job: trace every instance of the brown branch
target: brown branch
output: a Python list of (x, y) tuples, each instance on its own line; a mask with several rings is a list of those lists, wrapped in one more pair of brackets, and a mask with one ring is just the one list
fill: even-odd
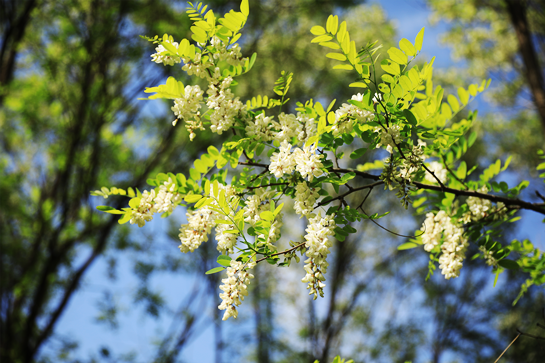
[(283, 255), (291, 252), (298, 249), (299, 248), (305, 244), (307, 243), (305, 242), (303, 242), (290, 249), (280, 252), (279, 252), (269, 255), (266, 256), (257, 260), (256, 259), (256, 264), (271, 257), (276, 256)]
[(523, 332), (518, 329), (515, 330), (521, 335), (527, 336), (538, 340), (542, 340), (545, 341), (545, 337), (538, 336), (530, 334)]
[(272, 186), (284, 185), (288, 185), (291, 183), (285, 182), (281, 183), (273, 183), (265, 185), (261, 185), (253, 187), (247, 187), (245, 188), (250, 190), (260, 188)]
[(345, 197), (357, 191), (367, 189), (371, 189), (378, 185), (384, 184), (382, 183), (384, 182), (380, 181), (374, 183), (356, 188), (352, 188), (348, 191), (334, 198), (327, 201), (328, 202), (321, 201), (323, 202), (318, 203), (314, 209), (315, 209), (321, 206), (328, 204), (333, 201), (338, 200), (344, 200), (344, 196)]
[[(454, 194), (458, 196), (469, 196), (492, 201), (496, 203), (501, 202), (508, 206), (515, 206), (521, 209), (531, 210), (541, 214), (545, 215), (545, 207), (543, 204), (526, 202), (517, 198), (510, 198), (483, 193), (475, 191), (454, 189), (455, 188), (444, 187), (417, 182), (411, 183), (419, 189), (430, 190)], [(346, 173), (353, 172), (358, 176), (367, 179), (378, 181), (380, 180), (380, 176), (367, 173), (352, 169), (342, 168), (330, 168), (329, 171), (333, 172)], [(269, 164), (244, 162), (239, 162), (239, 165), (247, 165), (268, 168)], [(380, 181), (375, 186), (382, 184), (384, 182)]]

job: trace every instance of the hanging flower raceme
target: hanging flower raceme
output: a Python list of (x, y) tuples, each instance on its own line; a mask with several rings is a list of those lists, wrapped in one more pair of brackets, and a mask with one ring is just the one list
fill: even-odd
[(305, 242), (307, 261), (306, 259), (304, 268), (307, 274), (301, 281), (308, 283), (307, 289), (310, 289), (309, 295), (314, 295), (314, 300), (319, 295), (323, 297), (323, 289), (326, 285), (324, 283), (325, 279), (324, 275), (327, 271), (328, 264), (326, 260), (330, 248), (332, 243), (329, 237), (334, 235), (335, 224), (333, 215), (327, 215), (322, 218), (319, 214), (309, 220), (308, 226), (306, 229)]
[(244, 265), (241, 261), (231, 260), (230, 265), (227, 269), (227, 278), (223, 279), (220, 288), (223, 292), (219, 296), (222, 300), (221, 304), (217, 307), (221, 310), (225, 310), (223, 317), (224, 322), (230, 317), (237, 318), (238, 314), (237, 308), (248, 294), (247, 288), (250, 283), (250, 280), (255, 277), (248, 271), (254, 268), (256, 263), (253, 260)]

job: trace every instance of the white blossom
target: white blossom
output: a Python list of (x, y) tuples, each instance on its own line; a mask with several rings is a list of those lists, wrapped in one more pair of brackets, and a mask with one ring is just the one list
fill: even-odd
[(302, 216), (308, 216), (312, 213), (314, 209), (314, 205), (319, 197), (319, 193), (320, 188), (310, 188), (306, 181), (301, 182), (303, 183), (298, 183), (296, 187), (295, 196), (295, 203), (294, 208), (296, 213)]
[(297, 119), (296, 115), (292, 114), (286, 114), (282, 112), (278, 117), (279, 121), (275, 124), (275, 128), (281, 131), (276, 132), (274, 139), (280, 142), (286, 141), (291, 142), (292, 137), (296, 137), (302, 132), (303, 126)]
[(429, 252), (438, 245), (441, 245), (441, 250), (442, 254), (439, 258), (439, 266), (443, 275), (448, 279), (459, 276), (460, 271), (462, 267), (468, 245), (467, 238), (463, 235), (464, 231), (458, 224), (453, 223), (451, 217), (444, 211), (439, 211), (434, 217), (433, 213), (428, 213), (425, 221), (421, 229), (424, 233), (421, 237), (424, 244), (424, 249)]
[[(332, 126), (332, 131), (335, 136), (346, 133), (351, 133), (353, 130), (354, 121), (359, 122), (367, 121), (373, 118), (374, 114), (368, 111), (360, 109), (360, 108), (354, 105), (346, 103), (343, 103), (339, 109), (335, 111), (335, 122)], [(359, 93), (357, 95), (353, 95), (351, 99), (362, 102), (363, 98), (363, 95)]]
[(309, 115), (298, 112), (296, 118), (302, 127), (298, 128), (299, 132), (297, 136), (298, 141), (298, 145), (303, 145), (308, 139), (316, 134), (317, 130), (315, 119), (310, 117)]
[(399, 172), (399, 176), (411, 184), (414, 174), (418, 172), (425, 158), (424, 153), (424, 147), (427, 145), (422, 141), (418, 139), (418, 145), (413, 146), (411, 154), (406, 154), (406, 159), (404, 159), (400, 167)]
[(275, 192), (271, 191), (266, 191), (260, 188), (255, 191), (255, 194), (250, 196), (246, 201), (243, 211), (244, 221), (249, 224), (253, 226), (260, 220), (261, 220), (259, 216), (261, 212), (269, 210), (269, 200), (274, 196)]
[(164, 182), (159, 188), (159, 192), (155, 198), (155, 208), (157, 213), (161, 213), (165, 212), (170, 214), (176, 206), (180, 203), (182, 199), (181, 195), (177, 191), (177, 187), (175, 181), (174, 183), (170, 177), (168, 181)]
[(215, 214), (211, 209), (204, 207), (194, 211), (190, 211), (186, 213), (188, 224), (181, 225), (179, 236), (181, 242), (180, 249), (182, 253), (192, 252), (200, 246), (204, 242), (208, 241), (208, 236), (215, 224)]
[(492, 251), (487, 250), (485, 246), (480, 246), (478, 250), (482, 252), (486, 264), (495, 268), (499, 267), (498, 266), (498, 262), (496, 258), (494, 258), (493, 253)]
[(374, 132), (379, 134), (380, 138), (380, 142), (377, 144), (376, 148), (380, 148), (381, 146), (385, 146), (387, 151), (391, 154), (396, 146), (395, 145), (400, 143), (401, 139), (400, 132), (400, 125), (392, 125), (386, 128), (386, 130), (382, 127), (375, 127)]
[[(447, 181), (447, 170), (443, 165), (442, 163), (436, 161), (432, 161), (428, 167), (430, 171), (434, 172), (435, 175), (444, 185)], [(425, 181), (429, 183), (433, 184), (437, 183), (437, 180), (430, 173), (426, 172), (425, 177)]]
[(272, 118), (267, 116), (263, 112), (255, 117), (255, 119), (248, 121), (245, 129), (248, 137), (253, 138), (257, 141), (270, 141), (274, 139), (274, 126)]
[(250, 279), (255, 277), (247, 271), (255, 267), (255, 262), (251, 261), (244, 265), (241, 261), (231, 260), (230, 265), (226, 270), (227, 274), (227, 278), (223, 279), (220, 288), (223, 292), (219, 296), (222, 300), (221, 304), (218, 307), (219, 310), (226, 310), (223, 316), (223, 320), (226, 320), (230, 317), (237, 318), (238, 314), (237, 308), (248, 294), (247, 288), (250, 283)]
[[(479, 220), (485, 217), (491, 212), (492, 204), (490, 200), (483, 199), (476, 197), (468, 197), (467, 204), (471, 213), (471, 219), (475, 221)], [(483, 193), (487, 193), (488, 189), (485, 185), (477, 191)]]
[(184, 65), (182, 68), (182, 70), (186, 71), (189, 76), (194, 75), (201, 78), (207, 78), (207, 79), (211, 78), (208, 69), (214, 65), (210, 60), (206, 60), (203, 64), (203, 59), (201, 53), (197, 52), (193, 59), (186, 58), (182, 58)]
[[(177, 56), (167, 56), (166, 53), (170, 53), (164, 46), (160, 44), (155, 49), (156, 53), (151, 55), (152, 61), (158, 64), (163, 63), (164, 65), (168, 65), (172, 66), (177, 63), (181, 63), (181, 58)], [(164, 42), (172, 44), (177, 50), (179, 44), (176, 42), (172, 42), (169, 40), (165, 40)]]
[(285, 140), (281, 143), (280, 148), (278, 153), (274, 152), (270, 159), (269, 171), (274, 174), (276, 178), (280, 178), (285, 174), (291, 174), (295, 169), (296, 163), (294, 155), (291, 153), (291, 149), (292, 145)]
[(155, 194), (155, 190), (151, 190), (151, 193), (146, 190), (142, 194), (138, 208), (132, 212), (132, 217), (130, 220), (130, 224), (138, 224), (139, 227), (144, 227), (145, 223), (151, 221), (156, 210), (154, 204)]
[(325, 155), (317, 155), (315, 152), (315, 148), (311, 145), (303, 149), (296, 148), (293, 153), (296, 165), (296, 170), (300, 173), (303, 178), (307, 178), (310, 183), (314, 177), (318, 177), (324, 174), (323, 167), (321, 160)]
[(328, 237), (334, 235), (335, 224), (333, 215), (327, 215), (323, 218), (319, 214), (310, 219), (306, 229), (305, 242), (307, 259), (304, 267), (306, 274), (302, 281), (308, 283), (307, 289), (310, 289), (309, 295), (314, 295), (314, 300), (319, 295), (323, 297), (323, 289), (326, 285), (324, 284), (325, 278), (324, 274), (326, 273), (328, 265), (326, 258), (329, 253), (329, 249), (332, 245), (332, 241)]
[(185, 87), (184, 94), (182, 97), (175, 99), (174, 106), (170, 109), (173, 111), (177, 118), (173, 123), (175, 126), (179, 118), (180, 119), (184, 120), (186, 129), (190, 132), (190, 141), (195, 137), (195, 130), (197, 129), (204, 130), (200, 116), (198, 111), (201, 107), (201, 102), (203, 98), (203, 92), (198, 85)]

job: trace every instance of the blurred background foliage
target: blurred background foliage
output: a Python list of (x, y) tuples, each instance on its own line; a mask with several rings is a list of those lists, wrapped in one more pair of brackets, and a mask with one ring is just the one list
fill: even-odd
[[(257, 267), (249, 301), (244, 304), (238, 321), (221, 324), (218, 308), (219, 275), (203, 275), (214, 265), (217, 252), (212, 242), (202, 245), (198, 252), (185, 256), (177, 251), (177, 229), (185, 214), (179, 210), (167, 221), (154, 221), (159, 227), (131, 229), (93, 209), (102, 202), (89, 196), (89, 191), (105, 186), (144, 188), (147, 176), (169, 171), (186, 173), (194, 158), (210, 144), (220, 145), (221, 137), (202, 132), (190, 143), (184, 127), (171, 127), (172, 116), (167, 103), (137, 101), (145, 87), (160, 84), (169, 74), (189, 83), (181, 69), (150, 64), (151, 46), (137, 36), (171, 34), (178, 40), (189, 35), (189, 20), (184, 14), (185, 2), (162, 0), (1, 0), (0, 108), (0, 362), (171, 362), (194, 361), (202, 355), (215, 362), (327, 362), (340, 353), (359, 362), (491, 362), (517, 335), (516, 329), (543, 337), (545, 297), (542, 289), (532, 289), (514, 308), (511, 304), (524, 277), (503, 273), (497, 287), (492, 289), (490, 269), (468, 260), (459, 279), (450, 282), (437, 275), (426, 283), (427, 257), (420, 251), (396, 251), (401, 240), (371, 224), (358, 225), (360, 235), (335, 244), (331, 257), (326, 298), (316, 303), (306, 296), (299, 265), (280, 270), (263, 264)], [(540, 104), (545, 56), (545, 12), (540, 1), (488, 0), (415, 0), (415, 5), (429, 8), (433, 22), (448, 24), (442, 39), (462, 65), (437, 71), (437, 83), (451, 89), (491, 76), (493, 88), (479, 104), (481, 114), (476, 128), (481, 139), (465, 157), (471, 165), (514, 155), (512, 179), (535, 178), (536, 150), (544, 145), (545, 121)], [(338, 106), (355, 92), (346, 85), (352, 81), (350, 73), (333, 71), (322, 49), (310, 43), (309, 27), (323, 23), (331, 12), (346, 20), (353, 39), (360, 45), (377, 40), (387, 48), (399, 41), (395, 24), (377, 2), (312, 0), (250, 1), (250, 17), (242, 39), (244, 54), (258, 53), (258, 61), (251, 73), (241, 77), (237, 91), (243, 100), (256, 94), (272, 96), (272, 86), (282, 70), (295, 72), (290, 107), (311, 97), (327, 103), (336, 98)], [(398, 201), (377, 191), (371, 213), (393, 210), (384, 223), (387, 228), (407, 235), (422, 223), (398, 207)], [(507, 362), (539, 362), (545, 354), (544, 340), (521, 335), (501, 360)], [(144, 322), (139, 329), (152, 329), (145, 341), (119, 346), (105, 338), (131, 336), (127, 319)], [(70, 302), (87, 300), (86, 290), (94, 288), (92, 311), (83, 311), (96, 319), (76, 327), (62, 317), (84, 313)], [(283, 240), (299, 239), (305, 224), (286, 215)], [(525, 20), (535, 63), (520, 44), (520, 21)], [(207, 2), (218, 14), (238, 7), (238, 3), (213, 0)], [(97, 323), (105, 336), (85, 334)], [(505, 244), (522, 231), (514, 228), (506, 233)], [(113, 206), (120, 207), (126, 200), (113, 199)], [(161, 289), (157, 281), (167, 281), (168, 290)]]

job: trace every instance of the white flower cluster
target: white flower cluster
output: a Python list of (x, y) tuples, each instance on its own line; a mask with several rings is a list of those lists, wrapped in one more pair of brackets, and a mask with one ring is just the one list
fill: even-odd
[(273, 129), (272, 117), (266, 116), (263, 112), (255, 117), (255, 119), (248, 121), (245, 129), (248, 137), (253, 138), (257, 140), (266, 142), (274, 139), (275, 133)]
[[(429, 170), (433, 172), (438, 179), (444, 184), (447, 182), (447, 170), (443, 165), (442, 163), (436, 161), (432, 161), (428, 167)], [(437, 180), (430, 173), (426, 172), (425, 177), (425, 181), (431, 184), (433, 184), (437, 183)]]
[(172, 122), (174, 127), (179, 119), (185, 120), (185, 126), (190, 134), (190, 140), (194, 139), (196, 129), (204, 130), (201, 119), (199, 109), (201, 108), (201, 104), (203, 97), (203, 92), (198, 85), (192, 86), (188, 85), (185, 88), (183, 97), (175, 99), (174, 105), (171, 109), (177, 117), (175, 121)]
[(380, 148), (381, 146), (385, 146), (387, 151), (391, 154), (393, 153), (393, 149), (396, 147), (395, 145), (400, 143), (401, 139), (400, 132), (401, 129), (399, 125), (392, 125), (385, 130), (383, 127), (375, 127), (374, 132), (379, 134), (380, 138), (380, 142), (377, 144), (376, 148)]
[(170, 177), (164, 184), (159, 187), (159, 191), (154, 199), (155, 203), (155, 207), (156, 213), (164, 213), (162, 212), (171, 213), (182, 200), (182, 196), (177, 192), (176, 188), (176, 184)]
[(306, 254), (308, 258), (305, 262), (304, 268), (306, 272), (306, 276), (301, 281), (307, 283), (307, 289), (310, 289), (309, 295), (314, 295), (315, 300), (319, 294), (323, 298), (323, 289), (326, 285), (324, 284), (325, 278), (324, 274), (326, 273), (328, 265), (326, 259), (332, 244), (328, 237), (334, 235), (335, 224), (333, 215), (327, 215), (323, 218), (319, 214), (309, 220), (309, 224), (306, 229), (307, 234), (305, 236), (306, 241), (305, 245), (307, 249)]
[(439, 266), (443, 275), (448, 279), (459, 276), (460, 271), (462, 267), (468, 245), (467, 238), (463, 236), (464, 230), (458, 225), (452, 222), (452, 218), (443, 211), (439, 211), (436, 215), (429, 213), (425, 216), (427, 217), (421, 229), (424, 233), (421, 237), (424, 244), (424, 249), (429, 252), (442, 242), (441, 247), (442, 254), (439, 259)]
[(158, 213), (171, 213), (182, 199), (181, 195), (176, 191), (176, 183), (170, 178), (162, 184), (164, 185), (159, 186), (159, 191), (156, 195), (155, 190), (147, 191), (147, 190), (142, 193), (138, 208), (132, 211), (132, 215), (130, 221), (131, 224), (138, 224), (139, 227), (143, 227), (145, 224), (153, 219), (153, 214)]
[(210, 77), (209, 68), (214, 66), (208, 57), (203, 58), (201, 53), (197, 52), (192, 60), (189, 58), (182, 58), (183, 62), (184, 62), (184, 66), (182, 66), (182, 70), (186, 71), (189, 76), (194, 75), (198, 77), (203, 78), (209, 79)]
[(298, 112), (297, 115), (293, 114), (287, 114), (282, 112), (278, 117), (278, 121), (274, 120), (273, 116), (267, 116), (263, 113), (256, 116), (255, 119), (248, 121), (245, 129), (248, 136), (264, 142), (275, 140), (282, 142), (286, 141), (291, 143), (293, 138), (297, 138), (296, 144), (301, 146), (312, 136), (316, 134), (316, 124), (315, 119), (305, 114)]
[(207, 93), (208, 94), (207, 105), (212, 112), (210, 116), (211, 126), (211, 131), (220, 134), (230, 129), (240, 111), (245, 110), (245, 107), (238, 97), (235, 97), (230, 88), (233, 78), (229, 76), (222, 81), (219, 85), (212, 83), (210, 83)]
[(270, 200), (276, 193), (273, 191), (266, 191), (260, 188), (255, 191), (255, 194), (250, 196), (247, 200), (243, 210), (244, 221), (252, 226), (255, 226), (257, 222), (261, 220), (259, 216), (262, 212), (270, 210)]
[(310, 137), (316, 135), (317, 129), (315, 119), (310, 117), (309, 115), (298, 112), (296, 118), (300, 125), (297, 129), (298, 132), (297, 137), (299, 146), (303, 145)]
[(418, 145), (413, 146), (412, 152), (407, 155), (400, 167), (399, 176), (405, 180), (410, 184), (414, 175), (420, 168), (425, 158), (424, 153), (424, 148), (427, 144), (421, 140), (418, 140)]
[[(471, 219), (475, 221), (481, 219), (485, 217), (489, 214), (492, 207), (492, 204), (490, 200), (482, 199), (475, 197), (468, 197), (467, 202), (471, 215)], [(484, 186), (477, 191), (483, 193), (488, 193), (488, 187)]]
[(216, 36), (211, 38), (211, 44), (216, 50), (213, 54), (214, 59), (218, 61), (225, 61), (229, 64), (235, 66), (243, 66), (246, 60), (245, 58), (242, 58), (241, 50), (238, 42), (231, 46), (231, 48), (227, 49), (228, 45)]
[[(343, 103), (339, 109), (335, 111), (335, 122), (332, 128), (332, 131), (335, 136), (338, 136), (339, 134), (350, 133), (353, 131), (354, 119), (358, 122), (370, 121), (374, 118), (374, 114), (368, 111), (360, 109), (359, 107), (347, 103)], [(351, 99), (362, 102), (363, 98), (363, 95), (359, 93), (357, 95), (353, 95)]]
[[(167, 56), (166, 53), (169, 53), (166, 48), (162, 45), (159, 45), (159, 46), (155, 48), (156, 52), (156, 53), (151, 55), (152, 61), (158, 64), (163, 63), (163, 65), (167, 65), (172, 66), (177, 63), (181, 63), (181, 58), (177, 56)], [(177, 50), (179, 45), (177, 42), (172, 42), (169, 40), (165, 40), (164, 42), (172, 44)]]
[(315, 152), (315, 148), (311, 145), (303, 149), (297, 147), (292, 153), (291, 150), (292, 145), (285, 141), (281, 144), (279, 152), (275, 153), (271, 156), (271, 163), (268, 170), (278, 178), (286, 174), (291, 174), (295, 170), (299, 172), (303, 178), (308, 178), (308, 181), (312, 181), (314, 177), (319, 177), (324, 173), (321, 161), (324, 155), (317, 155)]
[[(234, 233), (223, 233), (229, 230), (237, 230), (234, 224), (215, 223), (217, 219), (227, 220), (234, 219), (235, 211), (231, 211), (228, 217), (219, 215), (210, 208), (206, 206), (194, 211), (189, 211), (185, 214), (189, 223), (181, 225), (179, 236), (181, 242), (180, 249), (182, 253), (192, 252), (199, 247), (202, 243), (208, 241), (208, 236), (215, 226), (215, 233), (217, 244), (217, 250), (222, 253), (232, 253), (237, 241), (238, 234)], [(230, 185), (226, 186), (218, 183), (218, 191), (214, 190), (214, 186), (212, 186), (211, 195), (219, 195), (223, 190), (227, 203), (230, 203), (236, 192), (234, 188)], [(219, 207), (218, 203), (215, 201), (210, 205)]]
[[(468, 223), (473, 220), (473, 221), (477, 221), (482, 219), (491, 215), (495, 218), (500, 218), (504, 215), (507, 210), (504, 203), (498, 201), (494, 207), (491, 201), (486, 199), (482, 199), (477, 197), (468, 197), (467, 202), (468, 208), (469, 206), (469, 211), (465, 213), (461, 219), (464, 223)], [(484, 186), (477, 191), (483, 193), (488, 193), (488, 188)]]
[(237, 308), (248, 294), (247, 288), (250, 283), (250, 279), (255, 277), (247, 271), (255, 267), (255, 262), (251, 261), (244, 265), (241, 261), (231, 260), (230, 265), (227, 269), (227, 278), (222, 280), (222, 284), (219, 288), (224, 292), (219, 295), (222, 300), (221, 304), (217, 307), (221, 310), (225, 310), (223, 317), (224, 322), (230, 317), (237, 318), (238, 314)]
[[(234, 251), (234, 246), (236, 245), (238, 234), (232, 233), (224, 233), (225, 231), (238, 229), (234, 224), (217, 224), (215, 230), (215, 235), (217, 243), (217, 250), (222, 253), (228, 254), (232, 254)], [(234, 188), (230, 185), (225, 186), (221, 184), (218, 184), (218, 191), (215, 191), (212, 185), (211, 195), (219, 195), (222, 190), (225, 192), (225, 197), (227, 202), (230, 203), (233, 197), (235, 197), (236, 192)], [(235, 211), (230, 211), (230, 215), (226, 218), (222, 217), (222, 219), (227, 220), (234, 220)], [(212, 204), (217, 206), (219, 205), (215, 202)]]
[[(273, 198), (276, 193), (275, 191), (266, 191), (260, 188), (256, 190), (255, 194), (250, 196), (246, 201), (246, 203), (243, 209), (243, 214), (245, 222), (250, 224), (251, 226), (255, 226), (261, 219), (260, 214), (265, 211), (270, 211), (270, 199)], [(282, 219), (283, 215), (280, 212), (272, 223), (270, 228), (268, 237), (265, 239), (265, 235), (258, 235), (257, 238), (265, 240), (259, 246), (267, 245), (270, 248), (277, 248), (273, 245), (280, 237), (280, 230), (283, 225)]]
[(285, 174), (290, 174), (294, 171), (296, 166), (296, 162), (292, 155), (291, 150), (292, 145), (288, 143), (289, 142), (285, 140), (281, 143), (280, 148), (278, 153), (273, 153), (270, 159), (269, 171), (274, 174), (276, 178), (280, 178)]
[(189, 223), (181, 225), (179, 236), (181, 243), (179, 246), (180, 251), (184, 253), (192, 252), (200, 246), (204, 242), (208, 241), (208, 236), (215, 225), (215, 221), (216, 217), (214, 211), (206, 207), (204, 207), (194, 211), (189, 211), (185, 214)]
[(314, 205), (319, 197), (319, 192), (320, 188), (310, 188), (305, 180), (301, 183), (298, 183), (296, 187), (295, 194), (295, 204), (294, 206), (295, 212), (303, 217), (304, 216), (308, 216), (312, 213), (314, 209)]
[(495, 268), (499, 267), (498, 266), (498, 262), (497, 259), (493, 257), (493, 253), (492, 252), (487, 250), (485, 246), (480, 246), (479, 249), (483, 254), (484, 259), (486, 264)]
[(151, 221), (155, 212), (154, 204), (155, 194), (155, 190), (151, 190), (151, 193), (146, 190), (142, 195), (140, 201), (139, 206), (136, 210), (132, 212), (132, 217), (130, 220), (131, 225), (137, 223), (139, 227), (144, 227), (145, 223)]

